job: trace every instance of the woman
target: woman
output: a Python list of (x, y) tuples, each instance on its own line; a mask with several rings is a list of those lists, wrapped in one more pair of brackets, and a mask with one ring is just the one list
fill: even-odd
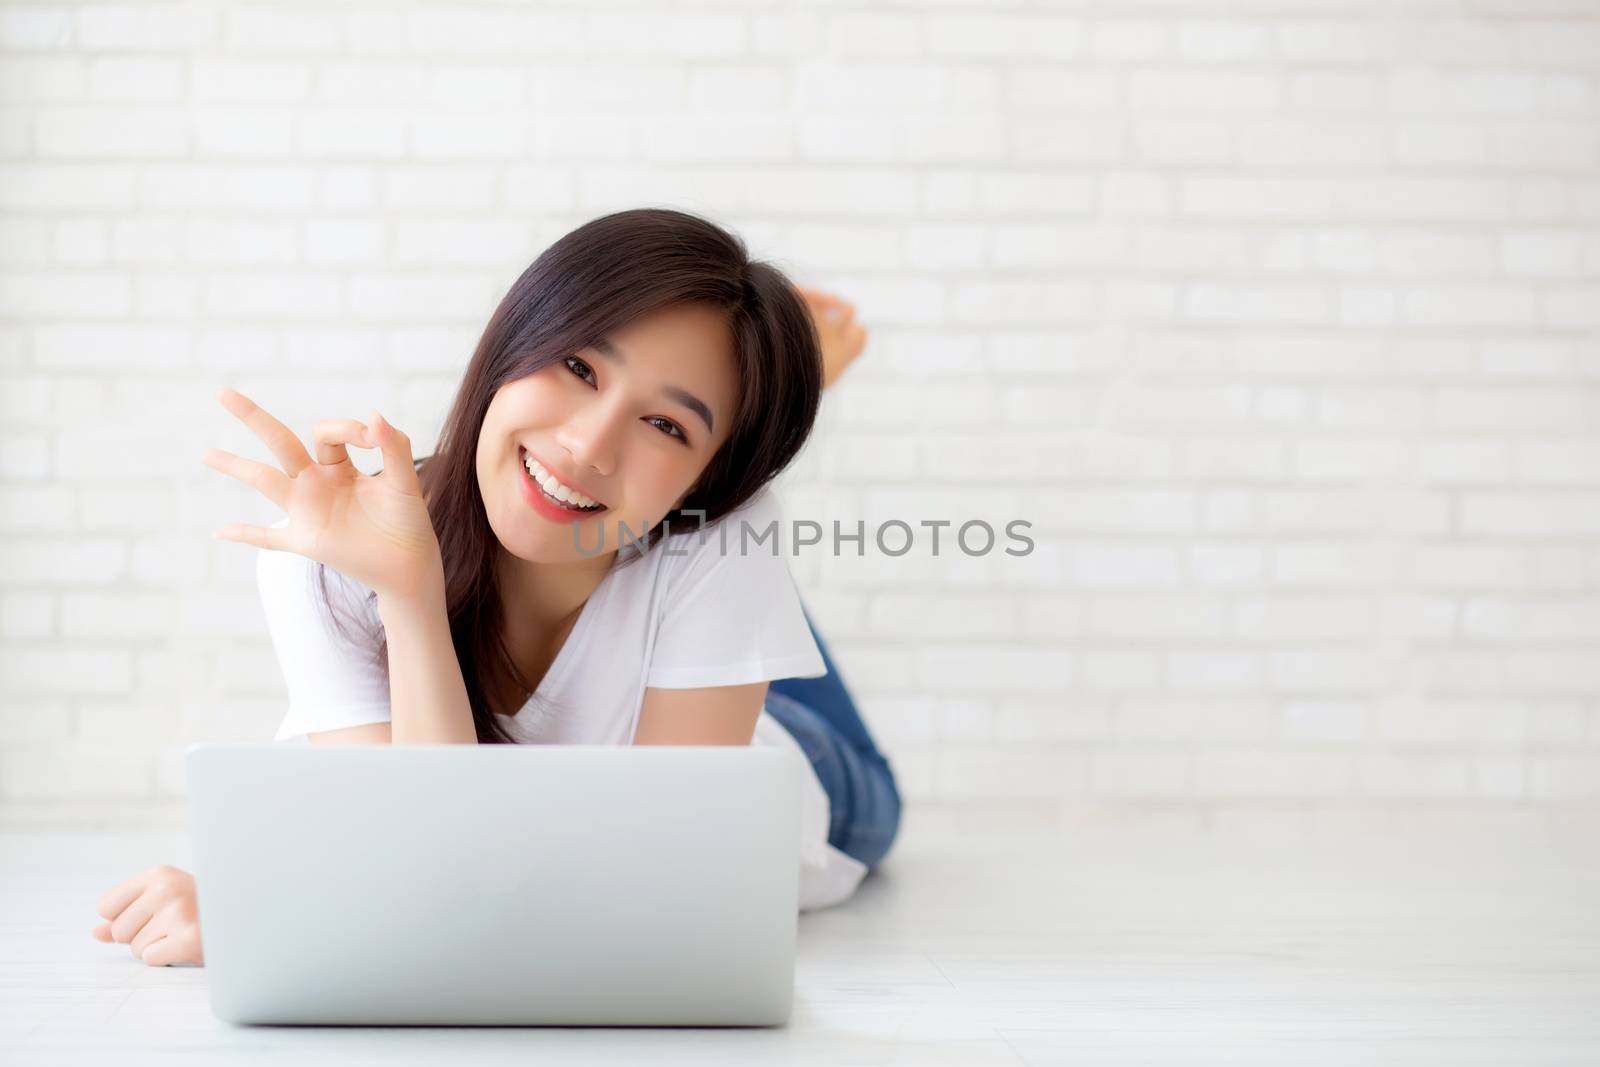
[[(640, 209), (599, 217), (560, 239), (527, 269), (500, 303), (475, 350), (433, 455), (415, 461), (407, 436), (381, 418), (324, 420), (314, 427), (315, 460), (286, 427), (240, 394), (222, 389), (218, 399), (270, 447), (283, 469), (209, 449), (204, 462), (257, 488), (288, 514), (271, 529), (230, 523), (217, 536), (258, 546), (258, 577), (272, 638), (289, 687), (290, 710), (277, 736), (317, 743), (482, 743), (785, 744), (803, 752), (812, 768), (802, 844), (801, 908), (840, 901), (890, 848), (898, 826), (901, 802), (888, 761), (876, 748), (774, 549), (728, 549), (750, 527), (756, 539), (780, 513), (767, 485), (798, 453), (813, 427), (820, 389), (859, 353), (866, 335), (844, 302), (818, 291), (798, 292), (774, 266), (750, 259), (742, 240), (706, 220), (674, 210)], [(144, 963), (203, 962), (193, 876), (164, 864), (127, 880), (100, 900), (97, 939), (127, 944)], [(384, 470), (366, 477), (350, 463), (347, 446), (381, 448)], [(365, 634), (351, 637), (341, 610)], [(320, 629), (333, 620), (342, 640)]]

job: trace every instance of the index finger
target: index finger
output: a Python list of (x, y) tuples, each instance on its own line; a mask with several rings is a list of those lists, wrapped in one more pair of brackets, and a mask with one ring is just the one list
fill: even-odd
[(96, 911), (103, 919), (114, 920), (143, 892), (152, 872), (147, 870), (133, 876), (104, 894), (97, 904)]
[(312, 458), (300, 440), (289, 428), (241, 393), (226, 387), (217, 390), (216, 398), (233, 414), (246, 424), (269, 448), (278, 459), (285, 473), (292, 477), (312, 464)]

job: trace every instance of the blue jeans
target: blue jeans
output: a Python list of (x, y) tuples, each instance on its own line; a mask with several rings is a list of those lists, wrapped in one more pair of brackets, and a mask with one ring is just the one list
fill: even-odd
[(827, 842), (871, 868), (878, 866), (894, 842), (900, 821), (901, 799), (889, 761), (877, 748), (808, 613), (806, 617), (828, 671), (823, 677), (778, 679), (770, 683), (764, 708), (794, 736), (814, 768), (832, 808)]

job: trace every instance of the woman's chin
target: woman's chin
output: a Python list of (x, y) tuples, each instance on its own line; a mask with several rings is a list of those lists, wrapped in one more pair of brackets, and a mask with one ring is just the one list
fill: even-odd
[(512, 554), (528, 562), (552, 564), (582, 563), (614, 551), (616, 531), (611, 523), (600, 520), (589, 520), (575, 523), (548, 524), (549, 529), (533, 532), (524, 529), (515, 540), (515, 547), (502, 537), (502, 542)]

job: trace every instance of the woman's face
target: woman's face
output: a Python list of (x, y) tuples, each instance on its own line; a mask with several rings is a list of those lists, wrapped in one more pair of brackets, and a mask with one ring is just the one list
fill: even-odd
[[(704, 304), (684, 304), (661, 309), (632, 321), (605, 339), (502, 387), (491, 400), (477, 444), (476, 470), (490, 525), (507, 551), (528, 562), (563, 563), (597, 559), (600, 544), (608, 555), (624, 545), (622, 525), (635, 540), (680, 504), (730, 432), (737, 387), (733, 341), (724, 313)], [(557, 494), (568, 499), (552, 499), (544, 489), (553, 477)], [(599, 510), (568, 510), (591, 502), (599, 503)]]

